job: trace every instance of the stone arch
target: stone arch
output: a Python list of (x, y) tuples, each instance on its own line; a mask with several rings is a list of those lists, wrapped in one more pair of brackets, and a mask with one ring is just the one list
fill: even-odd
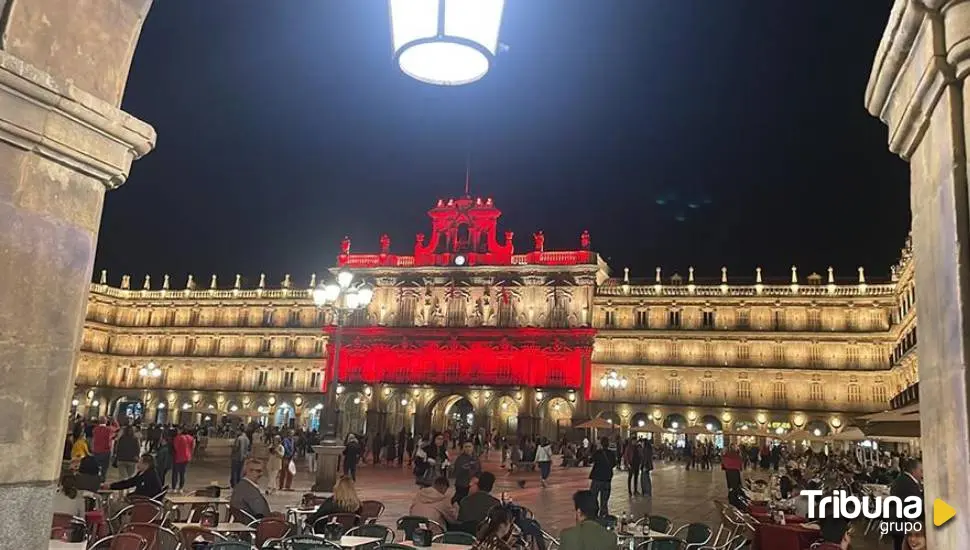
[[(338, 434), (343, 438), (349, 433), (353, 433), (360, 436), (366, 432), (366, 428), (368, 405), (368, 400), (362, 391), (345, 391), (337, 397), (338, 409)], [(308, 417), (308, 421), (312, 423), (314, 419)], [(319, 423), (319, 414), (316, 420)]]
[(572, 425), (572, 419), (574, 412), (574, 406), (565, 398), (558, 395), (548, 397), (540, 403), (538, 407), (539, 415), (539, 435), (549, 438), (552, 441), (557, 441), (568, 432)]
[(488, 416), (488, 426), (489, 430), (496, 430), (500, 435), (509, 436), (513, 436), (518, 433), (518, 417), (521, 408), (517, 399), (512, 395), (508, 393), (501, 393), (495, 395), (489, 402), (487, 406)]
[(631, 429), (646, 427), (652, 423), (652, 419), (650, 414), (646, 412), (642, 411), (633, 414), (630, 418), (630, 425)]
[(444, 391), (430, 399), (416, 416), (415, 423), (420, 425), (422, 429), (421, 433), (443, 432), (454, 424), (459, 424), (463, 427), (467, 422), (467, 418), (456, 420), (450, 416), (455, 412), (455, 406), (460, 407), (465, 414), (472, 413), (472, 426), (475, 422), (476, 410), (472, 397), (463, 392), (457, 391)]
[(107, 415), (114, 418), (121, 424), (125, 424), (137, 417), (145, 418), (147, 404), (145, 401), (144, 396), (134, 392), (124, 392), (115, 396), (109, 401), (107, 409)]
[(708, 414), (699, 417), (698, 424), (699, 425), (712, 433), (723, 431), (723, 425), (720, 419), (714, 415)]

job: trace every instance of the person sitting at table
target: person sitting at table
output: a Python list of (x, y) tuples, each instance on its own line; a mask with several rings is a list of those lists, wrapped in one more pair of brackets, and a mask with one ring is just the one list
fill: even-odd
[(563, 530), (561, 534), (560, 550), (575, 550), (617, 548), (617, 538), (615, 534), (607, 529), (597, 521), (599, 514), (599, 509), (596, 497), (590, 490), (582, 490), (574, 493), (573, 499), (577, 524), (573, 527)]
[(233, 489), (230, 504), (231, 508), (238, 509), (258, 519), (262, 519), (270, 514), (270, 507), (259, 485), (259, 479), (263, 475), (264, 465), (259, 459), (247, 459), (244, 464), (242, 478)]
[(849, 524), (846, 520), (833, 518), (828, 518), (820, 522), (821, 525), (820, 536), (823, 542), (815, 550), (848, 550), (851, 542), (851, 532), (849, 528)]
[(307, 520), (307, 524), (312, 528), (316, 521), (325, 516), (336, 513), (349, 513), (360, 514), (362, 510), (361, 502), (357, 494), (353, 480), (348, 477), (339, 477), (334, 487), (333, 491), (333, 495), (322, 502), (317, 509)]
[(58, 489), (54, 496), (53, 503), (53, 512), (59, 513), (69, 514), (76, 517), (84, 518), (86, 510), (85, 502), (76, 485), (75, 475), (66, 474), (61, 476)]
[(434, 521), (444, 526), (457, 521), (457, 505), (453, 504), (449, 495), (447, 495), (450, 483), (446, 477), (442, 476), (435, 479), (431, 487), (420, 488), (416, 494), (409, 510), (410, 515), (424, 517)]
[(135, 487), (133, 494), (150, 498), (157, 497), (162, 491), (162, 486), (161, 481), (155, 469), (154, 459), (151, 454), (146, 453), (142, 455), (136, 466), (137, 473), (133, 477), (108, 484), (106, 483), (102, 485), (101, 489), (121, 490)]
[(506, 508), (500, 507), (495, 507), (490, 510), (487, 516), (488, 521), (483, 526), (476, 535), (478, 541), (472, 546), (470, 550), (513, 550), (509, 540), (514, 521), (512, 516)]
[(99, 465), (95, 457), (91, 456), (86, 456), (79, 461), (76, 474), (75, 485), (78, 489), (88, 491), (95, 493), (101, 488), (101, 483), (99, 475)]
[(483, 472), (471, 478), (468, 496), (461, 500), (459, 504), (458, 522), (462, 524), (469, 524), (477, 526), (487, 515), (492, 508), (501, 504), (499, 500), (490, 494), (495, 482), (495, 476), (490, 472)]

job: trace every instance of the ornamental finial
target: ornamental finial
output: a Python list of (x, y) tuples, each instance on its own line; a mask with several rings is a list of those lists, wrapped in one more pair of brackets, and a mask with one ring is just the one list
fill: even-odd
[(143, 290), (150, 290), (151, 286), (150, 281), (150, 275), (146, 274), (144, 279), (143, 286)]
[(235, 275), (234, 285), (234, 289), (240, 289), (241, 287), (241, 277), (240, 273)]
[(265, 287), (265, 273), (261, 273), (258, 286), (259, 289), (264, 289)]
[(691, 265), (688, 269), (688, 282), (693, 284), (694, 280), (694, 269)]
[(186, 290), (194, 290), (196, 286), (193, 275), (189, 274), (187, 278), (186, 286)]
[(317, 276), (316, 273), (312, 273), (310, 281), (309, 286), (310, 289), (314, 289), (316, 286), (316, 280)]
[(791, 268), (791, 283), (793, 284), (798, 284), (797, 268), (794, 264)]
[(169, 290), (170, 286), (170, 278), (168, 274), (163, 275), (163, 280), (162, 289), (165, 290)]
[(834, 284), (834, 271), (833, 267), (829, 266), (827, 270), (827, 283), (830, 284)]
[(662, 280), (661, 275), (662, 275), (662, 271), (661, 267), (657, 266), (655, 270), (655, 282), (659, 284)]
[(628, 284), (630, 280), (629, 278), (630, 270), (627, 266), (624, 269), (624, 282)]
[(210, 290), (214, 290), (217, 289), (217, 277), (216, 273), (211, 275), (210, 284)]
[(762, 271), (761, 267), (757, 267), (756, 270), (756, 283), (761, 285), (762, 281)]
[(727, 275), (727, 268), (722, 266), (721, 271), (721, 282), (726, 284), (728, 282)]
[(284, 274), (284, 279), (281, 284), (281, 287), (285, 289), (289, 289), (291, 286), (290, 274)]
[(126, 290), (130, 288), (130, 276), (128, 275), (123, 275), (122, 278), (121, 285), (121, 289), (125, 289)]
[(860, 266), (858, 269), (858, 280), (859, 284), (865, 284), (866, 282), (864, 269), (865, 268)]
[(104, 285), (108, 284), (107, 283), (107, 270), (101, 270), (99, 282), (99, 284)]

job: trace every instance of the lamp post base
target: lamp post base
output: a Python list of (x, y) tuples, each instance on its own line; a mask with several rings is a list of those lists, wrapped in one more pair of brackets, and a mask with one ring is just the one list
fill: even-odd
[(338, 462), (345, 447), (339, 442), (330, 442), (328, 441), (321, 445), (313, 446), (313, 449), (317, 456), (317, 469), (315, 482), (311, 490), (314, 492), (332, 492), (338, 476)]

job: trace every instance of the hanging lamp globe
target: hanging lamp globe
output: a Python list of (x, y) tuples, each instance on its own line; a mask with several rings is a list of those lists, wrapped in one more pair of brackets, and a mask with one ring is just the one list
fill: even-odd
[(485, 76), (490, 69), (499, 45), (499, 33), (505, 0), (388, 0), (394, 57), (403, 73), (419, 81), (435, 85), (456, 86), (476, 82)]

